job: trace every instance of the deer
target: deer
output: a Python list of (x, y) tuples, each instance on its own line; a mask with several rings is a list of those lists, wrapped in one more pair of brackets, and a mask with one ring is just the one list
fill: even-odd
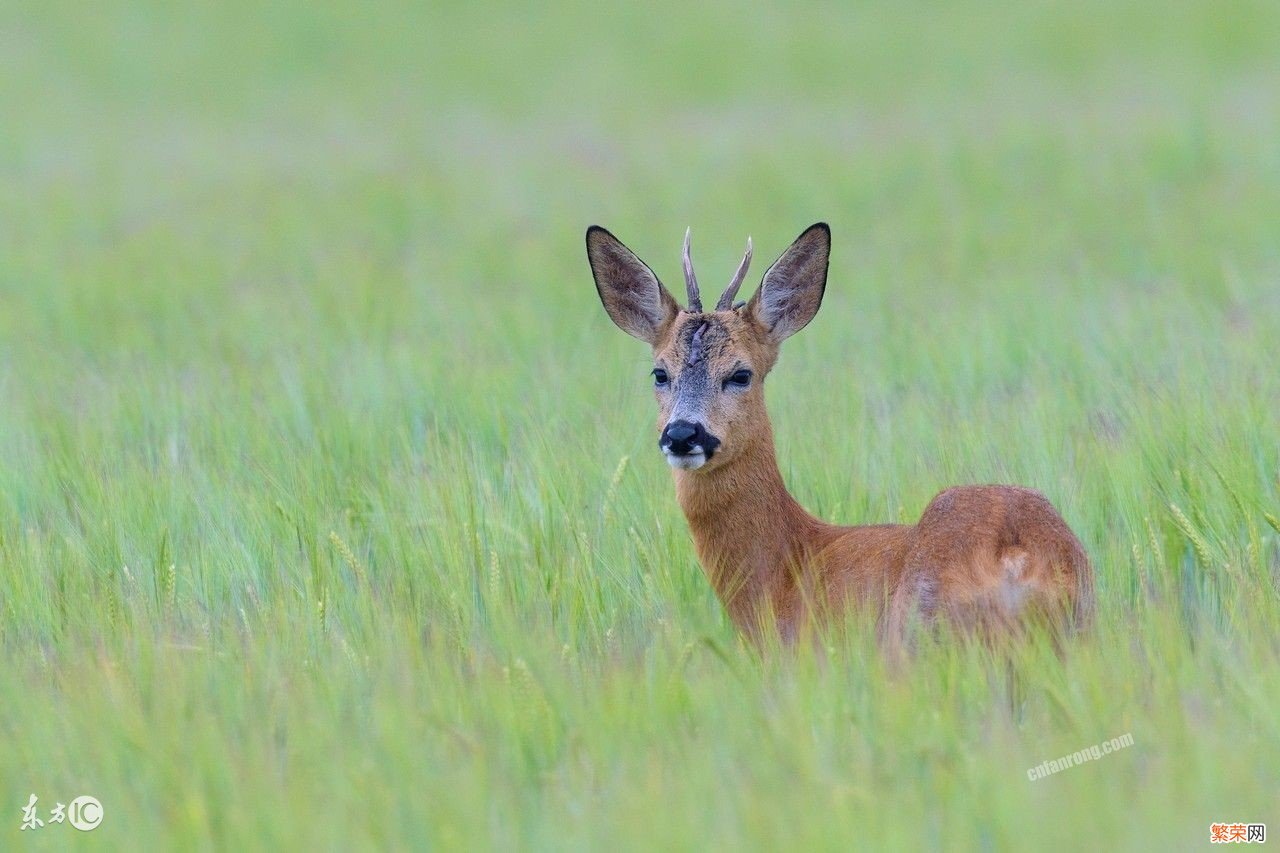
[(933, 498), (915, 524), (836, 525), (814, 517), (791, 495), (780, 472), (763, 387), (785, 340), (807, 326), (820, 309), (826, 286), (831, 246), (830, 226), (820, 221), (802, 232), (767, 270), (750, 300), (736, 300), (752, 259), (752, 241), (714, 310), (704, 311), (690, 253), (690, 230), (685, 233), (682, 261), (688, 304), (682, 308), (645, 263), (605, 228), (592, 225), (586, 232), (587, 255), (600, 301), (615, 325), (653, 349), (652, 383), (658, 406), (658, 448), (671, 468), (678, 503), (688, 523), (698, 561), (733, 625), (756, 644), (773, 635), (788, 647), (804, 634), (856, 613), (873, 621), (876, 638), (890, 658), (901, 661), (921, 629), (951, 629), (998, 644), (1038, 623), (1047, 624), (1057, 649), (1061, 638), (1090, 624), (1095, 604), (1092, 566), (1078, 538), (1046, 497), (1032, 489), (1010, 485), (962, 485), (944, 489)]

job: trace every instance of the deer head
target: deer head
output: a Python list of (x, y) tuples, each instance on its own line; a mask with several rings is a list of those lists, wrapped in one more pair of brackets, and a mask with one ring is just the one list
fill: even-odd
[(760, 440), (771, 440), (764, 404), (763, 381), (775, 363), (781, 342), (808, 324), (819, 310), (825, 286), (830, 248), (830, 230), (824, 222), (806, 229), (767, 270), (758, 289), (748, 302), (735, 302), (737, 291), (745, 277), (752, 255), (750, 238), (741, 264), (713, 311), (704, 311), (690, 255), (689, 232), (685, 236), (683, 264), (689, 307), (682, 309), (648, 266), (604, 228), (593, 226), (586, 233), (587, 253), (599, 295), (607, 314), (623, 331), (651, 345), (654, 359), (653, 384), (659, 407), (659, 448), (674, 469), (707, 471), (726, 466)]

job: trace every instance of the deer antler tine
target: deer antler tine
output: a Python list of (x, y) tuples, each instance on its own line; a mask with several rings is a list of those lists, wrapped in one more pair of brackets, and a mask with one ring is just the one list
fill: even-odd
[(737, 292), (747, 273), (753, 252), (752, 240), (748, 236), (746, 252), (728, 287), (717, 303), (716, 310), (727, 310), (733, 307), (734, 302)]
[(691, 227), (686, 230), (683, 248), (683, 269), (686, 283), (688, 298), (688, 311), (701, 313), (702, 307), (699, 289), (690, 254)]

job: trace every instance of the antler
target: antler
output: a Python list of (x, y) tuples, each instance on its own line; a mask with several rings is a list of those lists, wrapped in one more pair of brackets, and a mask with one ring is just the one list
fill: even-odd
[(683, 248), (683, 267), (687, 290), (689, 311), (699, 313), (703, 311), (700, 297), (700, 293), (691, 258), (690, 251), (691, 228), (687, 228)]
[(728, 287), (719, 300), (716, 306), (717, 311), (731, 309), (738, 290), (746, 275), (753, 254), (752, 240), (748, 236), (746, 252)]

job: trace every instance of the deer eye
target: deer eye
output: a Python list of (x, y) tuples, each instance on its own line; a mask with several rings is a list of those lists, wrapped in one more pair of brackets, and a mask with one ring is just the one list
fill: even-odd
[(744, 388), (749, 385), (752, 377), (751, 371), (746, 369), (741, 369), (736, 371), (727, 378), (724, 383), (725, 388), (731, 387)]
[(660, 368), (655, 368), (652, 372), (654, 379), (655, 386), (661, 387), (667, 385), (669, 381), (668, 372)]

